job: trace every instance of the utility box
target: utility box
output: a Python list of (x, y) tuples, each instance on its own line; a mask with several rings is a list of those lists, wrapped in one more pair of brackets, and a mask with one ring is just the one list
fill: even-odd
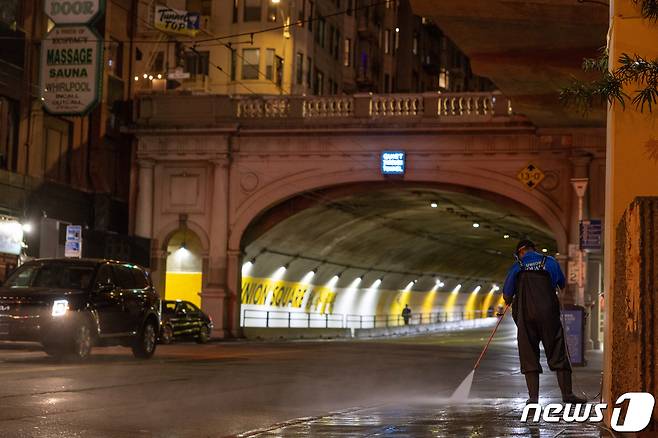
[(564, 305), (561, 311), (561, 318), (570, 360), (572, 366), (586, 366), (585, 351), (585, 336), (586, 318), (585, 307), (576, 305)]

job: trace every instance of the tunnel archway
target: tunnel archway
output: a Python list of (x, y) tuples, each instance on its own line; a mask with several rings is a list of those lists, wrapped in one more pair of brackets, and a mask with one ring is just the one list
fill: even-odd
[[(241, 235), (240, 249), (245, 263), (240, 286), (241, 322), (244, 323), (244, 309), (267, 309), (343, 315), (343, 324), (348, 315), (382, 314), (399, 315), (406, 304), (413, 305), (419, 315), (431, 315), (439, 310), (458, 309), (463, 319), (490, 314), (500, 299), (498, 286), (510, 264), (512, 249), (519, 237), (531, 237), (550, 254), (559, 253), (566, 240), (566, 234), (557, 214), (553, 216), (550, 203), (543, 203), (540, 195), (525, 193), (520, 197), (532, 206), (497, 192), (451, 182), (405, 181), (377, 181), (335, 185), (290, 197), (258, 214)], [(547, 220), (540, 216), (549, 212)]]

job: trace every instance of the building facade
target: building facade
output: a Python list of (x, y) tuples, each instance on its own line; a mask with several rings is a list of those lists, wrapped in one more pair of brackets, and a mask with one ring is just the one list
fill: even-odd
[(2, 229), (13, 230), (0, 236), (5, 242), (20, 242), (20, 250), (5, 247), (5, 252), (0, 251), (0, 280), (24, 257), (60, 257), (64, 255), (64, 237), (66, 224), (83, 225), (84, 233), (83, 255), (100, 257), (135, 258), (141, 244), (144, 257), (137, 257), (140, 261), (148, 263), (148, 243), (128, 237), (131, 170), (133, 152), (132, 139), (119, 131), (120, 123), (129, 115), (126, 104), (132, 92), (130, 50), (132, 1), (105, 1), (105, 11), (91, 26), (103, 39), (101, 92), (98, 104), (83, 116), (54, 116), (43, 110), (40, 84), (40, 47), (44, 38), (54, 25), (44, 12), (44, 1), (3, 0), (0, 4), (0, 129), (0, 211)]
[(180, 13), (191, 12), (200, 16), (199, 31), (193, 36), (172, 32), (168, 34), (161, 32), (154, 24), (161, 19), (151, 3), (138, 2), (138, 39), (147, 40), (137, 44), (135, 79), (140, 89), (159, 89), (179, 87), (190, 90), (227, 94), (337, 95), (358, 92), (484, 91), (493, 89), (492, 82), (471, 73), (468, 58), (428, 19), (414, 15), (407, 0), (394, 0), (376, 3), (363, 0), (170, 0), (158, 2)]

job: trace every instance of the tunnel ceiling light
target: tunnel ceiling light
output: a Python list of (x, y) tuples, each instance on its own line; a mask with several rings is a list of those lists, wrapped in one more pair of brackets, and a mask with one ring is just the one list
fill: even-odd
[(546, 248), (542, 248), (542, 253), (547, 253), (548, 251), (548, 249)]
[(492, 293), (497, 291), (501, 289), (500, 288), (498, 285), (494, 284), (493, 284), (490, 292)]
[(405, 288), (402, 290), (407, 291), (411, 290), (414, 285), (414, 281), (410, 281), (405, 287)]
[(471, 293), (476, 294), (481, 290), (481, 286), (479, 284), (473, 291), (473, 292)]
[(503, 235), (504, 240), (505, 239), (509, 239), (510, 238), (510, 234), (506, 233)]
[(369, 289), (374, 289), (378, 288), (382, 281), (381, 279), (376, 279), (372, 284)]
[(438, 203), (436, 201), (432, 201), (430, 204), (431, 208), (438, 208)]
[(457, 294), (460, 290), (462, 286), (461, 284), (457, 284), (453, 290), (452, 291), (453, 294)]
[(477, 222), (474, 222), (472, 225), (473, 228), (479, 228), (480, 226), (481, 225)]

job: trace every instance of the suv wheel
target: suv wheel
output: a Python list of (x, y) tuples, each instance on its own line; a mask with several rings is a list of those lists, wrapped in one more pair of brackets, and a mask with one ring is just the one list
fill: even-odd
[(132, 347), (133, 353), (135, 357), (140, 358), (147, 359), (152, 357), (155, 351), (157, 343), (157, 330), (155, 322), (149, 318), (139, 332)]
[(205, 324), (201, 326), (199, 334), (196, 339), (196, 343), (202, 344), (207, 343), (210, 338), (211, 331), (210, 327), (206, 324)]
[(166, 324), (163, 328), (161, 333), (160, 340), (162, 344), (169, 344), (173, 342), (174, 338), (173, 329), (171, 325), (170, 324)]
[(50, 356), (60, 359), (85, 360), (89, 358), (93, 347), (94, 340), (90, 323), (83, 317), (72, 332), (72, 338), (64, 342), (51, 342), (43, 344), (44, 351)]

